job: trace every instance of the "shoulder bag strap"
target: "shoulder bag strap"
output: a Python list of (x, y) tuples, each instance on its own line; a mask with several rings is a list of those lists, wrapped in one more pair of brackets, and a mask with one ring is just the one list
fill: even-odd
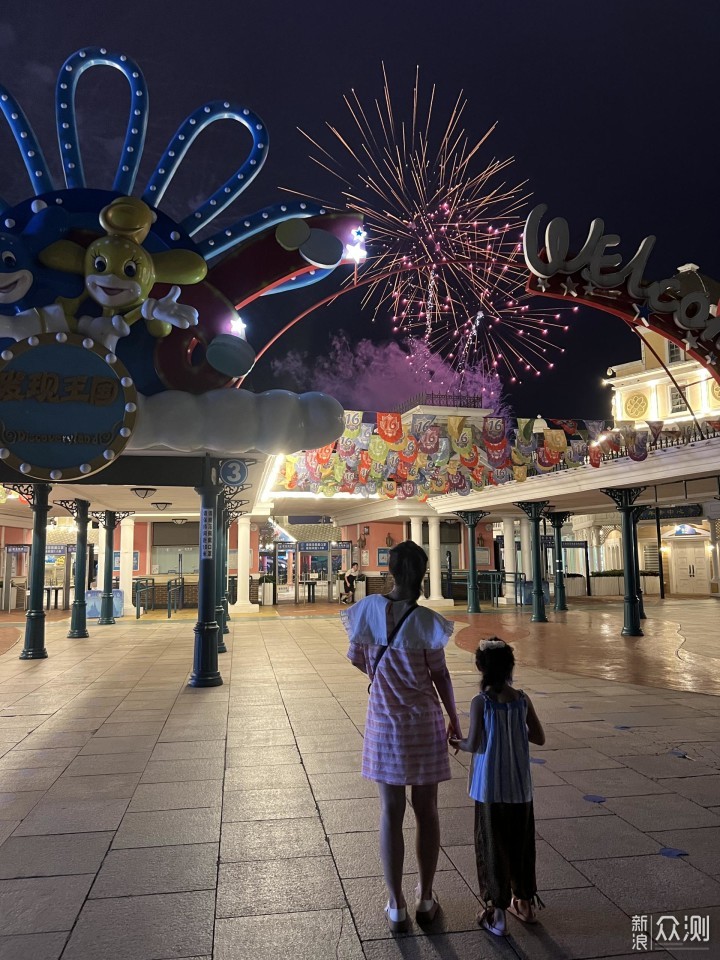
[(374, 666), (373, 675), (373, 679), (368, 686), (368, 693), (369, 693), (380, 663), (384, 655), (405, 622), (412, 612), (418, 607), (418, 603), (413, 603), (405, 612), (395, 626), (387, 638), (387, 644), (382, 646), (379, 654)]

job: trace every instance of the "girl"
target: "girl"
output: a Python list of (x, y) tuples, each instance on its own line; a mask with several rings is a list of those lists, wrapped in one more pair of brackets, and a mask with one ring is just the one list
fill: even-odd
[(355, 602), (355, 584), (359, 569), (358, 563), (354, 562), (344, 575), (344, 593), (341, 598), (341, 602), (351, 604)]
[[(415, 916), (419, 924), (431, 923), (440, 907), (432, 888), (440, 846), (437, 794), (438, 783), (451, 777), (446, 737), (461, 738), (452, 686), (443, 651), (455, 625), (426, 607), (416, 605), (427, 566), (427, 556), (420, 546), (408, 540), (390, 550), (389, 567), (396, 583), (389, 596), (371, 595), (340, 614), (350, 640), (348, 659), (371, 679), (363, 748), (362, 776), (378, 783), (381, 802), (380, 851), (388, 894), (386, 913), (391, 932), (402, 932), (408, 929), (407, 907), (402, 888), (404, 853), (403, 821), (406, 803), (406, 787), (411, 785), (411, 799), (416, 821), (416, 851), (421, 881), (416, 891)], [(446, 708), (450, 723), (446, 732), (440, 700)]]
[(451, 747), (474, 753), (469, 778), (469, 796), (475, 800), (475, 844), (480, 893), (486, 905), (477, 917), (481, 926), (499, 937), (506, 934), (506, 909), (525, 923), (536, 923), (535, 906), (544, 906), (537, 894), (535, 871), (535, 832), (529, 752), (529, 742), (540, 745), (545, 743), (544, 731), (530, 700), (524, 692), (510, 686), (515, 662), (512, 647), (496, 637), (481, 643), (476, 652), (476, 665), (482, 676), (480, 694), (472, 700), (470, 711), (470, 729), (467, 739), (450, 738)]

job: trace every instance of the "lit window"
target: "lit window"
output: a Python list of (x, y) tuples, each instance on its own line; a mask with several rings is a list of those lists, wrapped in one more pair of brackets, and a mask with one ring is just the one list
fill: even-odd
[(688, 406), (682, 393), (676, 386), (670, 386), (670, 403), (671, 413), (681, 413), (687, 410)]
[(685, 360), (684, 353), (679, 346), (672, 342), (668, 342), (668, 363), (675, 363)]

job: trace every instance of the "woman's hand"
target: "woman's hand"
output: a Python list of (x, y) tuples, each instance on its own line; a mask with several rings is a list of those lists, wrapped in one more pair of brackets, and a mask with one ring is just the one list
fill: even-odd
[(449, 720), (447, 730), (447, 737), (449, 742), (451, 739), (458, 740), (462, 740), (462, 733), (460, 727), (458, 718), (454, 717)]
[(455, 754), (457, 754), (460, 748), (461, 741), (454, 737), (449, 737), (448, 742), (449, 746), (454, 750)]

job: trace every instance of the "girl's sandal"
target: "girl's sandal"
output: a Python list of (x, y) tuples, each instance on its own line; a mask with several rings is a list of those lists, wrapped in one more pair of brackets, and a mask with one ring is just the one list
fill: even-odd
[(480, 926), (484, 929), (496, 936), (506, 936), (507, 933), (505, 919), (505, 911), (491, 906), (486, 907), (478, 913), (477, 919)]
[[(517, 897), (512, 897), (508, 910), (512, 915), (525, 924), (533, 925), (538, 923), (533, 905), (531, 901), (520, 901)], [(520, 904), (527, 904), (527, 910), (523, 911)]]
[(398, 908), (391, 908), (388, 902), (385, 908), (385, 912), (387, 919), (389, 928), (392, 933), (404, 933), (408, 931), (409, 925), (406, 907)]

